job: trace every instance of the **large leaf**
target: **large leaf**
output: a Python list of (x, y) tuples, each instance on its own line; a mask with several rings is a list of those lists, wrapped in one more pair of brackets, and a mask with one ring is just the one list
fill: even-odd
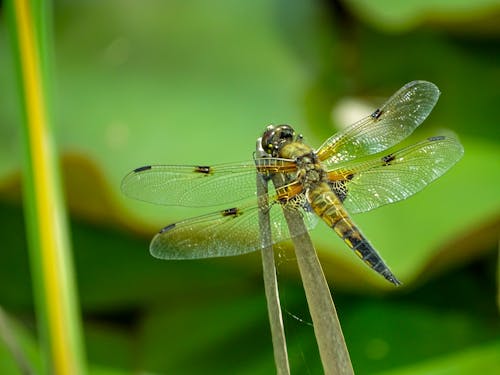
[[(488, 19), (492, 13), (498, 13), (500, 8), (497, 0), (483, 0), (471, 2), (466, 0), (417, 0), (401, 1), (387, 0), (374, 2), (365, 0), (345, 0), (346, 5), (356, 14), (364, 20), (382, 29), (395, 30), (401, 31), (414, 27), (420, 24), (435, 23), (449, 25), (458, 25), (470, 23), (472, 21)], [(494, 22), (495, 17), (492, 17), (491, 23), (486, 22), (483, 26), (479, 21), (475, 25), (477, 29), (491, 29), (495, 27)]]
[[(443, 92), (434, 114), (422, 127), (427, 127), (427, 134), (440, 134), (439, 130), (429, 130), (438, 125), (455, 129), (465, 146), (465, 157), (452, 171), (423, 192), (405, 202), (356, 217), (361, 227), (401, 278), (406, 281), (415, 277), (423, 265), (450, 242), (474, 232), (493, 220), (500, 204), (495, 190), (500, 176), (493, 163), (498, 160), (497, 133), (491, 127), (494, 122), (494, 85), (489, 85), (495, 74), (492, 52), (478, 52), (472, 43), (462, 43), (458, 50), (453, 41), (426, 34), (392, 38), (372, 32), (361, 32), (355, 46), (360, 70), (355, 86), (342, 84), (355, 78), (332, 79), (331, 75), (342, 75), (345, 62), (328, 63), (322, 50), (333, 47), (342, 61), (349, 52), (325, 28), (313, 25), (321, 7), (294, 4), (283, 10), (286, 17), (281, 24), (273, 19), (277, 6), (267, 2), (253, 2), (244, 6), (229, 1), (220, 10), (217, 17), (207, 10), (205, 2), (133, 5), (110, 1), (102, 4), (99, 9), (88, 3), (62, 3), (56, 14), (56, 45), (60, 88), (58, 97), (59, 139), (66, 154), (64, 168), (69, 199), (73, 212), (101, 222), (121, 223), (138, 231), (152, 234), (170, 222), (207, 211), (160, 207), (124, 200), (119, 191), (120, 180), (131, 168), (150, 163), (196, 163), (205, 164), (251, 159), (255, 139), (269, 122), (290, 122), (306, 134), (306, 140), (315, 146), (335, 131), (326, 120), (333, 105), (347, 94), (388, 96), (403, 83), (415, 78), (434, 80)], [(0, 94), (4, 109), (0, 111), (1, 127), (0, 190), (10, 191), (17, 186), (12, 177), (17, 166), (17, 134), (12, 95), (3, 90)], [(318, 249), (332, 256), (333, 267), (354, 270), (360, 278), (376, 281), (325, 227), (316, 234)], [(464, 196), (474, 197), (463, 221), (461, 207)], [(9, 85), (9, 68), (7, 64), (0, 72), (0, 79)], [(470, 177), (479, 174), (481, 194), (473, 194), (475, 184)], [(347, 284), (365, 286), (366, 281), (355, 282), (352, 278), (338, 277)], [(464, 251), (476, 253), (475, 245), (471, 241)], [(308, 39), (300, 35), (300, 25), (305, 28)], [(334, 279), (343, 272), (327, 272)], [(306, 98), (306, 108), (300, 108), (301, 98)], [(102, 15), (114, 13), (112, 19)], [(423, 60), (418, 56), (434, 56)], [(449, 58), (454, 61), (450, 70)]]

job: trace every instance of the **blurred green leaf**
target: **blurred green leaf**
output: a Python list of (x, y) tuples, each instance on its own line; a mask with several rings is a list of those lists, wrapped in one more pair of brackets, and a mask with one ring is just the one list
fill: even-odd
[(374, 2), (366, 0), (345, 0), (346, 5), (355, 13), (364, 20), (382, 29), (393, 30), (405, 30), (423, 23), (441, 23), (450, 24), (462, 22), (469, 22), (473, 20), (477, 22), (483, 20), (496, 11), (497, 16), (500, 8), (498, 1), (494, 0), (483, 0), (471, 2), (466, 0), (419, 0), (401, 1), (387, 0)]
[[(247, 366), (263, 361), (267, 366), (265, 373), (272, 372), (274, 367), (271, 342), (267, 327), (261, 324), (267, 320), (264, 295), (243, 295), (237, 301), (233, 298), (226, 300), (212, 296), (213, 300), (206, 300), (197, 294), (186, 295), (185, 304), (165, 304), (160, 309), (156, 309), (144, 320), (141, 337), (143, 360), (141, 367), (162, 373), (198, 373), (202, 372), (213, 373), (231, 373), (243, 371)], [(164, 345), (166, 337), (176, 341), (166, 352)], [(258, 336), (250, 343), (244, 339), (254, 335)], [(231, 354), (222, 359), (220, 354), (225, 352)]]
[(500, 369), (500, 360), (498, 354), (500, 350), (500, 341), (494, 342), (466, 350), (462, 352), (455, 353), (451, 355), (429, 360), (419, 364), (376, 374), (381, 375), (416, 375), (420, 374), (433, 375), (468, 375), (472, 373), (491, 374), (497, 373)]
[(2, 308), (0, 312), (0, 373), (11, 375), (26, 375), (27, 371), (34, 373), (41, 373), (42, 369), (42, 358), (36, 342), (33, 338), (31, 333)]
[[(219, 373), (233, 373), (237, 367), (244, 373), (269, 373), (273, 368), (272, 352), (258, 257), (246, 256), (229, 260), (224, 259), (176, 262), (163, 262), (150, 257), (147, 251), (147, 240), (138, 240), (129, 233), (93, 226), (77, 221), (72, 223), (78, 279), (87, 323), (85, 329), (90, 364), (112, 369), (139, 368), (157, 372), (195, 373), (203, 365)], [(445, 278), (441, 277), (415, 289), (404, 290), (389, 299), (342, 294), (333, 283), (335, 301), (356, 372), (361, 374), (410, 364), (436, 356), (447, 355), (498, 337), (497, 308), (495, 304), (495, 261), (492, 253), (481, 261), (484, 266), (471, 265), (469, 269), (462, 267)], [(293, 259), (282, 253), (278, 267), (280, 288), (292, 371), (320, 371), (320, 364), (312, 327), (292, 316), (309, 321), (304, 295), (291, 265)], [(19, 237), (0, 252), (0, 295), (12, 311), (30, 311), (31, 293), (24, 289), (28, 270), (27, 260), (14, 263), (12, 259), (23, 259), (23, 229), (20, 208), (2, 204), (0, 208), (0, 237), (7, 238), (9, 232), (19, 233)]]
[[(305, 133), (307, 142), (316, 145), (336, 131), (328, 124), (331, 107), (345, 95), (386, 97), (405, 82), (417, 78), (433, 79), (442, 90), (442, 97), (431, 117), (422, 127), (426, 134), (441, 134), (435, 126), (445, 126), (457, 131), (465, 146), (465, 156), (452, 171), (421, 193), (407, 201), (354, 218), (402, 280), (412, 280), (432, 257), (450, 241), (489, 222), (500, 206), (496, 190), (500, 177), (493, 164), (498, 158), (498, 134), (493, 127), (494, 85), (485, 84), (499, 77), (492, 58), (495, 54), (479, 51), (470, 43), (459, 43), (436, 34), (423, 33), (389, 38), (385, 35), (366, 31), (357, 33), (356, 43), (347, 49), (343, 40), (328, 36), (329, 28), (312, 25), (318, 18), (324, 26), (328, 19), (320, 15), (321, 6), (293, 4), (287, 8), (287, 19), (281, 24), (273, 21), (274, 6), (266, 2), (255, 2), (235, 11), (237, 3), (229, 1), (224, 6), (235, 13), (223, 12), (214, 20), (201, 1), (190, 4), (172, 3), (138, 8), (133, 3), (119, 6), (111, 0), (98, 9), (87, 3), (63, 3), (56, 13), (58, 71), (61, 93), (59, 97), (59, 138), (67, 153), (63, 161), (69, 203), (73, 211), (94, 221), (132, 226), (140, 232), (153, 233), (171, 221), (207, 212), (203, 210), (159, 207), (124, 199), (119, 192), (120, 179), (130, 170), (142, 164), (159, 163), (212, 163), (251, 159), (254, 141), (268, 122), (289, 122)], [(335, 267), (357, 273), (359, 282), (342, 276), (343, 272), (326, 272), (336, 282), (358, 288), (368, 282), (384, 286), (349, 253), (330, 231), (320, 225), (315, 235), (317, 246)], [(474, 204), (462, 221), (461, 202), (470, 189), (464, 182), (477, 173), (481, 174), (481, 195), (474, 195)], [(11, 142), (15, 138), (14, 117), (7, 106), (0, 114), (6, 136), (0, 139), (7, 153), (12, 154)], [(0, 167), (0, 187), (12, 191), (17, 185), (12, 183), (13, 158), (5, 156), (5, 166)], [(330, 78), (340, 75), (349, 62), (358, 66), (359, 72), (341, 80)], [(318, 64), (329, 48), (335, 48), (339, 62)], [(301, 23), (306, 27), (308, 38), (296, 38)], [(475, 252), (474, 242), (463, 251)], [(112, 12), (116, 15), (112, 20), (102, 15)], [(92, 21), (92, 31), (84, 28)], [(481, 95), (468, 95), (469, 90)], [(306, 59), (314, 54), (317, 60)], [(435, 59), (421, 59), (427, 55)]]
[(343, 326), (346, 333), (357, 340), (349, 340), (349, 336), (346, 339), (351, 352), (353, 363), (358, 364), (355, 368), (360, 373), (374, 373), (383, 369), (396, 368), (402, 365), (416, 362), (427, 358), (438, 357), (459, 351), (469, 347), (474, 344), (496, 339), (496, 333), (491, 331), (491, 321), (474, 320), (462, 312), (442, 311), (415, 305), (372, 301), (362, 304), (351, 310), (349, 316), (344, 319)]

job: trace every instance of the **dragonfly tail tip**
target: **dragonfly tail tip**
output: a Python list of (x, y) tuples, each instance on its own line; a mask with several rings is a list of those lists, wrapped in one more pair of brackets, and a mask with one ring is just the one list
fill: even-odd
[(386, 279), (390, 282), (396, 286), (401, 286), (402, 284), (402, 282), (397, 279), (394, 275), (389, 275), (391, 276), (386, 276)]
[(391, 273), (388, 269), (381, 273), (384, 278), (396, 286), (401, 286), (402, 284), (402, 282), (397, 279), (392, 272)]

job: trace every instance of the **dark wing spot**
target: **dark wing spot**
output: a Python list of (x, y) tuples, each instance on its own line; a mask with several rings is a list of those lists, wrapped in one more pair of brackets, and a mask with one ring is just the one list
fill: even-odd
[(151, 169), (152, 169), (152, 166), (150, 165), (146, 165), (148, 166), (144, 166), (134, 169), (135, 174), (136, 173)]
[(371, 115), (371, 117), (377, 120), (378, 120), (383, 113), (383, 111), (379, 109), (376, 109)]
[(431, 141), (439, 141), (445, 139), (445, 137), (443, 136), (432, 136), (434, 137), (429, 137), (428, 140)]
[(206, 174), (210, 174), (211, 172), (211, 167), (209, 166), (198, 166), (196, 167), (195, 167), (194, 171), (198, 173)]
[(350, 174), (346, 175), (346, 179), (348, 180), (352, 180), (354, 176), (353, 172), (352, 174), (351, 172)]
[(390, 155), (387, 155), (381, 158), (381, 159), (385, 166), (386, 165), (390, 165), (390, 164), (394, 159), (395, 161), (395, 156), (392, 154), (388, 154)]
[(234, 207), (235, 208), (224, 209), (226, 210), (221, 211), (222, 216), (231, 216), (235, 217), (239, 215), (240, 214), (239, 209)]
[(162, 230), (158, 233), (163, 233), (172, 229), (175, 228), (176, 224), (174, 223), (172, 224), (171, 224), (161, 229)]

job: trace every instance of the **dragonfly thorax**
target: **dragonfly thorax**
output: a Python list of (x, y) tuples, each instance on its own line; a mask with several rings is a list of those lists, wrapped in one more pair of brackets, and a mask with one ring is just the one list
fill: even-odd
[(296, 178), (303, 184), (306, 189), (322, 182), (326, 182), (327, 178), (326, 172), (320, 162), (317, 155), (311, 147), (300, 141), (296, 141), (285, 144), (279, 151), (278, 157), (289, 159), (293, 159), (297, 166), (297, 171)]
[(300, 156), (296, 158), (297, 168), (297, 179), (302, 182), (302, 183), (306, 189), (310, 188), (322, 182), (325, 182), (327, 176), (325, 171), (319, 161), (315, 153), (312, 150), (308, 153)]

